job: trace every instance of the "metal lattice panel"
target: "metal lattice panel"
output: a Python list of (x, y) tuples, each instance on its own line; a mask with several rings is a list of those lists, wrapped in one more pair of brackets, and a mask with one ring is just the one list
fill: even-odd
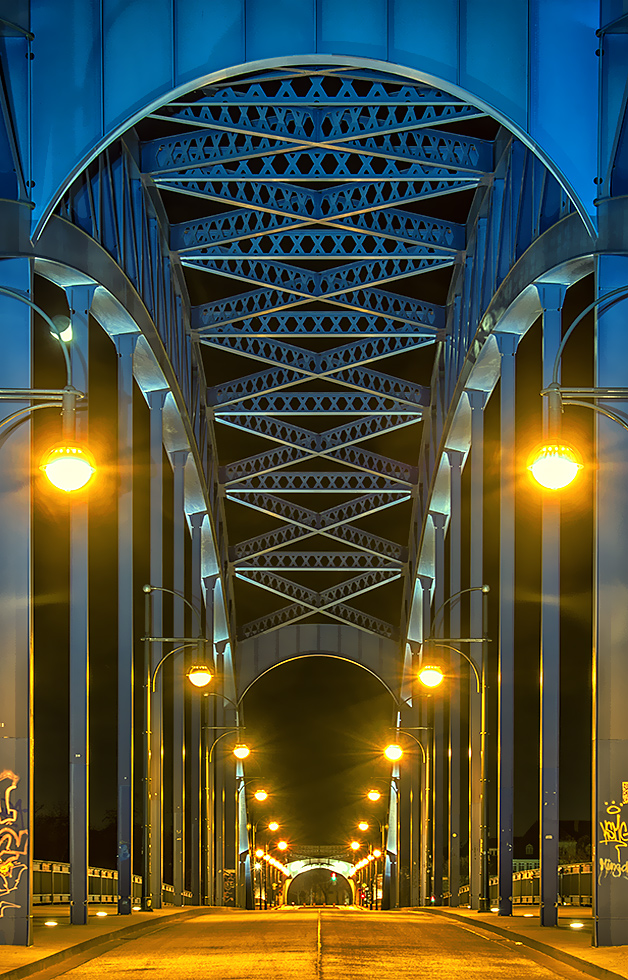
[[(444, 337), (445, 309), (420, 285), (446, 273), (465, 254), (465, 224), (438, 216), (439, 199), (474, 190), (493, 166), (493, 145), (473, 130), (483, 113), (445, 92), (365, 69), (305, 67), (276, 70), (211, 85), (152, 114), (152, 131), (141, 145), (141, 166), (175, 212), (183, 194), (187, 210), (171, 223), (170, 246), (196, 284), (191, 336), (207, 351), (207, 414), (228, 457), (220, 472), (232, 543), (229, 551), (233, 578), (269, 604), (287, 598), (288, 606), (243, 621), (239, 636), (250, 637), (313, 617), (346, 623), (381, 636), (396, 638), (398, 630), (377, 613), (377, 591), (405, 576), (409, 549), (396, 541), (400, 514), (408, 516), (417, 485), (418, 427), (429, 412), (431, 361), (425, 354)], [(347, 570), (358, 574), (321, 590), (306, 578)], [(260, 529), (252, 538), (237, 532), (249, 513)], [(274, 442), (273, 448), (254, 450), (261, 440)], [(360, 608), (360, 597), (369, 594), (368, 613)], [(326, 418), (338, 420), (331, 429), (324, 426)], [(262, 368), (251, 374), (251, 360)]]

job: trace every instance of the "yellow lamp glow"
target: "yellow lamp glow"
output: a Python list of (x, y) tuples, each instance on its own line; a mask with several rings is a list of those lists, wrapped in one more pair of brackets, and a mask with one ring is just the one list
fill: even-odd
[(372, 789), (367, 792), (367, 797), (370, 801), (375, 802), (379, 800), (382, 794), (376, 789)]
[(380, 859), (382, 852), (378, 849), (374, 849), (372, 853), (373, 853), (373, 857), (376, 859)]
[(84, 487), (90, 480), (96, 469), (94, 457), (89, 451), (75, 444), (69, 444), (58, 445), (49, 450), (42, 460), (40, 467), (54, 486), (66, 492), (76, 491)]
[(233, 750), (233, 754), (239, 759), (244, 759), (248, 757), (250, 753), (250, 749), (247, 745), (243, 744), (237, 744)]
[(424, 686), (432, 688), (438, 686), (443, 680), (443, 673), (440, 667), (432, 665), (427, 665), (422, 667), (417, 677)]
[(276, 832), (279, 828), (279, 824), (275, 821), (271, 821), (268, 826), (268, 829), (272, 832)]
[(354, 841), (351, 842), (350, 846), (353, 851), (355, 851), (359, 850), (361, 846), (360, 842), (354, 840)]
[(268, 798), (268, 793), (262, 789), (258, 789), (254, 794), (254, 798), (258, 801), (263, 802)]
[(361, 821), (358, 825), (359, 829), (364, 832), (368, 830), (369, 828), (369, 824), (365, 821)]
[(200, 664), (202, 665), (192, 665), (187, 672), (187, 676), (189, 680), (195, 687), (200, 688), (207, 686), (211, 681), (213, 676), (208, 666)]
[(537, 483), (546, 489), (555, 490), (562, 489), (570, 484), (574, 480), (582, 466), (577, 454), (572, 448), (559, 444), (550, 444), (543, 446), (533, 454), (527, 468)]
[(403, 754), (402, 748), (398, 745), (394, 744), (390, 744), (384, 749), (384, 754), (388, 760), (393, 761), (399, 761)]
[(277, 848), (282, 851), (285, 851), (288, 847), (288, 843), (284, 840), (280, 840), (277, 845)]
[(264, 855), (264, 850), (258, 848), (255, 852), (255, 856), (258, 858), (262, 858)]

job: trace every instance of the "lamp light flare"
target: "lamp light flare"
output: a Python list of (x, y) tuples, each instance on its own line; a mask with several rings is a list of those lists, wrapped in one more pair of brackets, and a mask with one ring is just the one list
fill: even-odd
[(258, 858), (262, 858), (264, 855), (264, 851), (265, 850), (257, 848), (255, 852), (255, 856)]
[(268, 792), (263, 789), (259, 789), (254, 793), (254, 797), (257, 801), (261, 802), (265, 801), (268, 797)]
[(390, 744), (384, 749), (384, 754), (388, 760), (393, 761), (398, 761), (402, 758), (403, 754), (403, 750), (400, 745), (394, 744)]
[(213, 676), (208, 666), (204, 665), (192, 665), (187, 672), (187, 676), (189, 680), (195, 687), (200, 688), (207, 686), (211, 681)]
[(55, 446), (46, 453), (40, 465), (40, 469), (45, 473), (48, 479), (55, 487), (66, 492), (72, 492), (82, 489), (89, 482), (96, 470), (95, 460), (91, 453), (86, 449), (75, 444), (69, 443)]
[(354, 840), (354, 841), (351, 842), (350, 846), (353, 851), (355, 851), (359, 850), (361, 846), (360, 842)]
[(443, 680), (443, 673), (440, 667), (432, 665), (426, 665), (418, 672), (418, 679), (424, 686), (432, 688), (438, 686)]
[(288, 847), (288, 843), (284, 840), (280, 840), (277, 845), (277, 848), (282, 851), (286, 851)]
[(379, 859), (382, 855), (382, 851), (378, 849), (374, 849), (372, 853), (372, 854), (375, 859)]
[(583, 466), (576, 452), (571, 447), (560, 444), (548, 444), (543, 446), (533, 454), (527, 467), (536, 482), (546, 489), (553, 490), (563, 489), (573, 481)]
[(279, 824), (275, 821), (271, 821), (268, 825), (268, 829), (272, 832), (276, 832), (279, 828)]
[(369, 825), (368, 822), (364, 821), (360, 821), (358, 824), (358, 828), (363, 832), (367, 831), (369, 829)]
[(367, 797), (370, 801), (374, 802), (378, 801), (381, 797), (381, 793), (376, 789), (372, 789), (367, 792)]
[(233, 754), (239, 759), (244, 759), (248, 757), (250, 753), (250, 749), (247, 745), (243, 744), (237, 744), (233, 750)]

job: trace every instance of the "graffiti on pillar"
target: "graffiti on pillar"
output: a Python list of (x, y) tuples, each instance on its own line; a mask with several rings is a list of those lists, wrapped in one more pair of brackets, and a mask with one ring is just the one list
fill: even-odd
[(24, 814), (20, 800), (16, 800), (14, 795), (19, 782), (19, 776), (9, 770), (3, 770), (0, 774), (0, 918), (4, 915), (5, 909), (22, 907), (9, 899), (15, 898), (22, 875), (27, 869), (29, 831), (24, 826)]
[(607, 845), (612, 853), (613, 848), (615, 853), (611, 856), (600, 856), (598, 860), (599, 882), (609, 876), (616, 878), (628, 878), (628, 827), (625, 819), (622, 819), (624, 807), (628, 807), (628, 782), (622, 782), (622, 789), (621, 804), (614, 800), (609, 803), (605, 803), (607, 818), (600, 821), (601, 834), (600, 847)]

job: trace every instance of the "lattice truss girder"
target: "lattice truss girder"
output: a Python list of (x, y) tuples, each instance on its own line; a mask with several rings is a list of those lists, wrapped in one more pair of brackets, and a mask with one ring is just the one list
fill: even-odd
[[(214, 422), (275, 443), (272, 449), (235, 461), (220, 470), (226, 499), (280, 522), (276, 529), (235, 544), (230, 550), (231, 571), (240, 580), (291, 601), (288, 606), (243, 626), (239, 635), (247, 638), (318, 614), (393, 639), (397, 631), (388, 623), (345, 602), (395, 581), (406, 572), (407, 548), (358, 526), (366, 516), (384, 513), (409, 500), (416, 490), (418, 468), (364, 448), (364, 442), (420, 423), (430, 402), (429, 389), (377, 369), (378, 361), (401, 355), (404, 359), (441, 338), (446, 311), (415, 296), (420, 277), (457, 262), (465, 247), (465, 226), (414, 212), (421, 201), (475, 188), (492, 166), (493, 144), (453, 131), (455, 125), (484, 115), (449, 94), (364, 70), (306, 66), (205, 87), (199, 99), (181, 99), (152, 116), (167, 123), (164, 136), (142, 144), (142, 168), (160, 188), (202, 200), (216, 212), (173, 225), (169, 244), (185, 266), (234, 283), (234, 294), (207, 302), (192, 309), (192, 338), (219, 354), (255, 360), (264, 370), (215, 384), (208, 392), (208, 411)], [(346, 571), (359, 573), (322, 592), (278, 574)], [(321, 433), (288, 421), (289, 416), (339, 416), (339, 424)], [(309, 350), (294, 343), (295, 338), (340, 338), (340, 346)], [(306, 505), (325, 494), (343, 494), (339, 505), (321, 510)], [(300, 544), (315, 537), (328, 540), (330, 551), (303, 551)]]
[[(305, 293), (301, 295), (268, 289), (250, 291), (223, 300), (207, 303), (192, 309), (192, 326), (198, 332), (225, 324), (232, 326), (237, 321), (254, 317), (284, 312), (290, 315), (295, 307), (312, 303), (312, 295)], [(393, 321), (423, 329), (431, 327), (438, 318), (438, 307), (433, 304), (377, 288), (362, 289), (357, 287), (351, 292), (322, 297), (322, 301), (344, 308), (347, 312), (381, 316)]]
[[(465, 230), (463, 225), (414, 214), (400, 209), (391, 208), (384, 211), (376, 210), (344, 217), (313, 220), (266, 211), (241, 209), (171, 226), (171, 248), (184, 253), (230, 247), (230, 254), (285, 254), (284, 250), (288, 247), (288, 254), (304, 249), (306, 240), (310, 250), (306, 254), (330, 254), (326, 249), (333, 248), (336, 255), (343, 247), (350, 256), (358, 246), (365, 254), (368, 241), (372, 250), (396, 247), (400, 244), (415, 247), (426, 245), (453, 252), (464, 248)], [(235, 252), (235, 244), (241, 249), (242, 253)], [(314, 228), (315, 223), (324, 227)]]
[(372, 494), (356, 498), (338, 506), (318, 512), (270, 494), (255, 493), (227, 496), (245, 506), (287, 522), (273, 531), (241, 542), (231, 549), (231, 561), (238, 562), (242, 559), (251, 560), (254, 556), (264, 554), (294, 542), (317, 535), (344, 541), (357, 549), (369, 552), (378, 557), (392, 558), (396, 561), (405, 562), (408, 551), (395, 542), (357, 528), (352, 525), (367, 513), (372, 514), (392, 507), (407, 500), (409, 495)]

